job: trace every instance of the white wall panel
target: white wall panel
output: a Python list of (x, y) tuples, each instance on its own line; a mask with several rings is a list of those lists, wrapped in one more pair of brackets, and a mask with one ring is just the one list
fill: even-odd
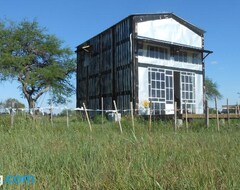
[(196, 74), (195, 77), (195, 91), (196, 95), (195, 93), (196, 101), (196, 114), (202, 114), (203, 112), (203, 75), (199, 74)]
[(153, 58), (142, 56), (138, 56), (138, 62), (141, 63), (148, 64), (152, 64), (160, 66), (172, 67), (182, 69), (186, 69), (198, 71), (202, 71), (202, 65), (198, 64), (187, 63), (183, 62), (177, 62), (173, 60), (164, 60)]
[(143, 101), (149, 100), (149, 96), (148, 95), (149, 91), (148, 80), (148, 68), (138, 67), (138, 77), (139, 85), (138, 92), (139, 100), (139, 104), (140, 114), (147, 114), (143, 112), (145, 112), (148, 111), (144, 109), (143, 105)]
[(201, 36), (200, 36), (185, 26), (181, 24), (172, 18), (169, 18), (165, 19), (156, 20), (141, 22), (137, 24), (137, 31), (139, 36), (141, 36), (155, 39), (167, 41), (175, 43), (183, 44), (200, 48), (202, 48), (202, 40)]

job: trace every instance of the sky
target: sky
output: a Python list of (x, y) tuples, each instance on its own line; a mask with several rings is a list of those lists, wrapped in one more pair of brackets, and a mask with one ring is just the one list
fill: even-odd
[[(205, 49), (213, 51), (213, 54), (209, 55), (205, 60), (206, 68), (206, 75), (218, 84), (218, 88), (223, 97), (219, 102), (219, 105), (226, 104), (227, 97), (230, 104), (235, 104), (240, 101), (240, 95), (237, 93), (240, 92), (239, 78), (240, 64), (240, 10), (240, 0), (203, 0), (199, 1), (189, 0), (43, 0), (39, 1), (33, 0), (0, 0), (0, 19), (9, 19), (18, 22), (24, 19), (31, 21), (38, 20), (40, 27), (46, 27), (49, 34), (54, 34), (60, 39), (64, 41), (63, 45), (69, 47), (75, 52), (76, 46), (101, 32), (129, 15), (139, 13), (156, 13), (171, 12), (191, 23), (206, 31), (205, 36)], [(0, 101), (4, 101), (8, 98), (15, 98), (27, 105), (26, 100), (20, 96), (20, 91), (17, 87), (18, 85), (14, 82), (5, 82), (0, 84)], [(38, 102), (37, 106), (45, 106), (47, 103), (47, 98), (43, 96)], [(76, 97), (72, 95), (69, 107), (76, 107)], [(75, 84), (75, 80), (71, 81)], [(212, 102), (209, 106), (213, 106)]]

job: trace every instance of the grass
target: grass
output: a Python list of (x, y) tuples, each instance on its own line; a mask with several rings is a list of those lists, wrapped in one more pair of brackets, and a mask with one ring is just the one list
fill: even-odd
[(131, 125), (131, 119), (127, 117), (122, 118), (123, 135), (119, 132), (118, 124), (104, 120), (104, 126), (101, 125), (101, 119), (97, 118), (91, 121), (94, 129), (91, 133), (88, 127), (87, 122), (75, 117), (70, 118), (70, 127), (67, 128), (64, 118), (54, 118), (54, 125), (52, 126), (48, 119), (38, 119), (35, 123), (21, 116), (15, 117), (15, 122), (14, 127), (10, 130), (10, 118), (6, 117), (0, 117), (0, 133), (1, 153), (0, 172), (3, 176), (12, 175), (35, 175), (35, 185), (27, 184), (16, 185), (10, 184), (5, 184), (0, 189), (45, 189), (49, 190), (70, 189), (172, 189), (229, 189), (240, 189), (240, 128), (237, 121), (232, 121), (230, 126), (221, 126), (219, 133), (213, 120), (209, 129), (205, 129), (203, 121), (194, 122), (190, 124), (189, 130), (182, 128), (175, 132), (173, 130), (173, 124), (169, 122), (152, 121), (152, 131), (148, 131), (148, 121), (140, 119), (135, 119), (135, 134), (133, 133)]

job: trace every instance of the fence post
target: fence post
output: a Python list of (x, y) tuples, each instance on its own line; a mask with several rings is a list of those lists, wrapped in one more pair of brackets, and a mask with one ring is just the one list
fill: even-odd
[(123, 132), (122, 129), (120, 118), (118, 117), (118, 113), (116, 103), (114, 99), (113, 101), (114, 105), (117, 116), (118, 121), (119, 125), (119, 126), (121, 133)]
[(238, 114), (239, 118), (240, 116), (240, 112), (239, 105), (239, 101), (237, 106)]
[(176, 133), (177, 127), (177, 102), (174, 102), (174, 130)]
[(135, 133), (134, 119), (133, 108), (133, 104), (134, 103), (130, 102), (131, 112), (131, 116), (132, 122), (133, 132)]
[(152, 125), (152, 110), (151, 109), (152, 103), (150, 100), (149, 107), (149, 131), (151, 131)]
[(227, 116), (228, 126), (230, 123), (229, 112), (229, 108), (228, 97), (227, 100)]
[(217, 98), (215, 96), (215, 106), (216, 112), (217, 126), (217, 130), (219, 131), (220, 130), (219, 125), (219, 118), (217, 104)]
[(103, 114), (104, 116), (103, 111), (104, 113), (103, 108), (104, 110), (103, 101), (103, 97), (101, 97), (101, 105), (102, 119), (102, 129), (103, 127)]
[(89, 118), (86, 108), (85, 104), (83, 103), (84, 110), (86, 115), (89, 126), (91, 132), (92, 132), (92, 128)]
[(185, 123), (187, 131), (188, 131), (188, 115), (187, 102), (185, 100)]
[(14, 122), (14, 106), (15, 108), (14, 102), (12, 102), (11, 109), (10, 108), (11, 119), (11, 123), (10, 127), (13, 128)]
[(206, 128), (209, 128), (209, 111), (208, 102), (206, 99), (205, 104), (205, 113), (206, 111), (205, 116), (205, 120)]
[[(51, 125), (53, 128), (53, 103), (51, 99), (50, 111), (50, 115)], [(34, 110), (33, 109), (33, 111), (34, 111)]]

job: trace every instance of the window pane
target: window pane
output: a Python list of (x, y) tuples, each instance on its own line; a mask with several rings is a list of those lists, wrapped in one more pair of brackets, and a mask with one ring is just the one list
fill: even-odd
[(170, 87), (173, 87), (173, 83), (172, 85), (173, 81), (172, 79), (174, 78), (172, 77), (170, 77)]
[(155, 73), (154, 72), (150, 73), (152, 74), (152, 79), (153, 79), (157, 78), (155, 77)]
[(156, 82), (152, 81), (152, 88), (155, 88), (155, 83)]
[(164, 98), (165, 98), (165, 91), (163, 90), (161, 90), (161, 97)]
[(166, 99), (169, 100), (170, 100), (170, 95), (169, 90), (166, 90)]
[(152, 90), (152, 97), (155, 97), (155, 90)]
[(169, 84), (169, 78), (170, 77), (166, 76), (166, 87), (167, 87), (171, 86)]
[(184, 78), (185, 80), (184, 76), (180, 77), (182, 78), (182, 82), (185, 82)]
[(164, 75), (165, 74), (161, 73), (161, 80), (164, 80)]
[(164, 89), (164, 84), (166, 83), (162, 82), (161, 83), (161, 89)]

